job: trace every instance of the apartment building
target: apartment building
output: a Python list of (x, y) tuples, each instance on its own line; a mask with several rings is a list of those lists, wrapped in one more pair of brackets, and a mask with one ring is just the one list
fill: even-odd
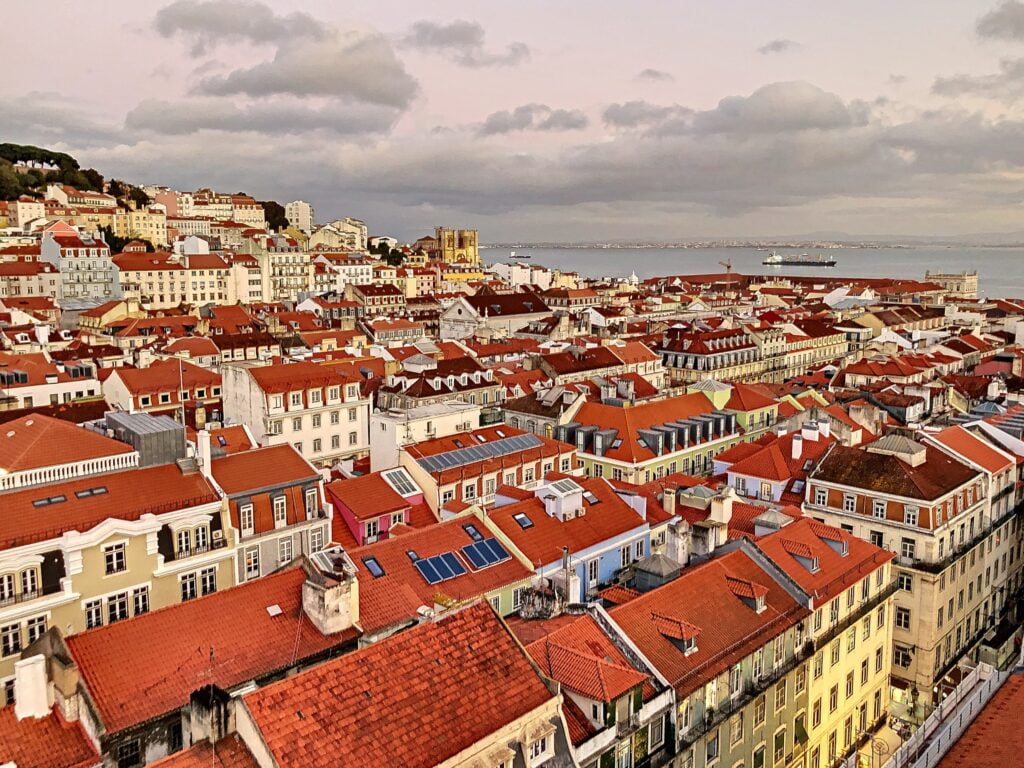
[(943, 680), (960, 661), (974, 652), (986, 634), (1016, 605), (1014, 597), (1021, 583), (1019, 547), (1020, 525), (1015, 516), (1014, 481), (1010, 458), (978, 439), (969, 443), (964, 435), (948, 433), (937, 439), (920, 441), (892, 433), (862, 447), (835, 446), (807, 478), (805, 512), (820, 521), (835, 525), (896, 554), (892, 671), (895, 699), (912, 712), (937, 700)]
[(826, 526), (808, 518), (800, 518), (757, 540), (755, 546), (763, 553), (810, 597), (813, 616), (807, 621), (806, 634), (814, 653), (805, 664), (803, 678), (806, 715), (800, 720), (804, 738), (797, 735), (793, 758), (785, 764), (824, 768), (846, 758), (872, 734), (888, 714), (890, 698), (891, 647), (893, 620), (892, 600), (897, 585), (893, 577), (891, 553), (838, 528)]
[(109, 247), (99, 235), (80, 233), (70, 226), (62, 222), (55, 222), (44, 229), (41, 244), (41, 259), (57, 267), (60, 274), (60, 290), (57, 297), (65, 299), (109, 299), (117, 297), (117, 286)]
[(299, 453), (318, 467), (330, 467), (340, 461), (365, 456), (369, 449), (370, 398), (361, 392), (361, 381), (331, 366), (308, 362), (274, 363), (267, 365), (243, 363), (224, 366), (222, 372), (224, 383), (224, 413), (227, 420), (247, 425), (261, 445), (291, 444)]
[(399, 466), (399, 453), (403, 447), (440, 437), (444, 437), (476, 429), (480, 424), (481, 406), (467, 402), (452, 401), (431, 404), (405, 409), (375, 410), (370, 416), (369, 428), (371, 471), (375, 472)]
[(285, 206), (285, 215), (290, 225), (307, 234), (311, 234), (315, 225), (315, 211), (313, 207), (310, 203), (300, 200), (288, 202)]
[[(326, 503), (322, 479), (314, 467), (287, 444), (244, 451), (217, 458), (204, 459), (211, 480), (226, 497), (230, 522), (237, 545), (233, 574), (238, 583), (249, 581), (273, 572), (302, 555), (308, 556), (325, 548), (331, 539), (330, 510)], [(200, 438), (209, 441), (208, 433), (200, 433)], [(201, 445), (200, 454), (207, 452)]]

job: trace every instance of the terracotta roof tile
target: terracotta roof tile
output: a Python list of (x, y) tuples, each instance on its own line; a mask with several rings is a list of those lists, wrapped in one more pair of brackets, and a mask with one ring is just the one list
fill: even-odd
[(22, 768), (92, 768), (101, 764), (99, 757), (79, 723), (66, 723), (55, 709), (48, 717), (17, 720), (13, 704), (0, 709), (0, 762)]
[[(68, 647), (107, 733), (114, 733), (185, 706), (192, 691), (212, 683), (225, 690), (292, 666), (298, 661), (343, 645), (357, 637), (355, 629), (325, 637), (302, 615), (301, 592), (306, 573), (300, 568), (291, 568), (225, 591), (67, 637)], [(278, 604), (282, 612), (272, 617), (266, 608)]]
[(240, 737), (231, 734), (212, 745), (208, 740), (202, 741), (187, 749), (150, 764), (151, 768), (258, 768), (258, 764)]
[(342, 764), (382, 765), (422, 768), (437, 765), (553, 699), (551, 694), (508, 629), (486, 604), (481, 603), (399, 634), (381, 642), (247, 695), (244, 701), (279, 768), (327, 768)]
[(30, 469), (129, 453), (134, 450), (131, 446), (71, 424), (63, 420), (43, 415), (28, 415), (6, 423), (0, 434), (0, 467), (8, 474)]

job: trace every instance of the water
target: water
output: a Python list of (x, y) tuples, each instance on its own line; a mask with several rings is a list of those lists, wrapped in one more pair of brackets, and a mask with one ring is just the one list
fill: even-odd
[[(616, 248), (532, 248), (516, 247), (517, 254), (530, 254), (530, 263), (581, 273), (587, 276), (628, 276), (633, 270), (642, 279), (655, 276), (693, 273), (722, 273), (726, 271), (720, 262), (731, 261), (734, 271), (745, 274), (773, 274), (816, 275), (832, 277), (893, 277), (922, 280), (927, 270), (955, 272), (971, 270), (979, 271), (979, 292), (986, 297), (1024, 297), (1024, 248), (944, 247), (858, 249), (775, 249), (782, 255), (808, 253), (813, 257), (820, 253), (838, 261), (834, 268), (792, 267), (772, 267), (761, 264), (770, 251), (759, 251), (754, 248)], [(484, 262), (508, 261), (508, 250), (484, 249), (481, 254)]]

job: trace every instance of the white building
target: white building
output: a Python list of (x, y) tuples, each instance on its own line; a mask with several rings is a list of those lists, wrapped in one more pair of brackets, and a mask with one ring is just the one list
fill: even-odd
[(348, 217), (349, 218), (337, 219), (317, 229), (311, 236), (309, 243), (311, 249), (320, 246), (329, 248), (363, 252), (367, 250), (368, 231), (365, 223), (360, 220)]
[(109, 247), (101, 237), (79, 232), (65, 222), (57, 221), (47, 227), (44, 231), (41, 243), (41, 259), (56, 266), (61, 275), (59, 299), (86, 298), (106, 300), (117, 297), (117, 284)]
[(311, 234), (315, 225), (315, 212), (313, 206), (305, 201), (298, 200), (290, 202), (285, 205), (285, 214), (289, 224), (307, 234)]
[(342, 460), (360, 458), (369, 450), (370, 399), (361, 393), (361, 382), (330, 366), (307, 362), (293, 362), (268, 365), (241, 364), (223, 366), (223, 412), (228, 422), (245, 424), (263, 446), (289, 443), (308, 461), (320, 468), (327, 468)]
[(458, 401), (451, 401), (404, 409), (396, 409), (374, 412), (370, 418), (370, 449), (371, 471), (376, 472), (399, 466), (400, 449), (405, 446), (474, 429), (479, 426), (482, 406)]

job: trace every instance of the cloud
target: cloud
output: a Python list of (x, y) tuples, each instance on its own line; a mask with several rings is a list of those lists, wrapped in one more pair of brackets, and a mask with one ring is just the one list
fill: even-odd
[(4, 136), (6, 140), (16, 140), (43, 146), (50, 146), (55, 143), (86, 147), (116, 143), (124, 139), (118, 127), (92, 115), (87, 107), (74, 99), (52, 92), (31, 92), (22, 96), (5, 98), (0, 113), (0, 136)]
[(329, 103), (319, 108), (313, 108), (297, 100), (261, 101), (243, 106), (228, 104), (219, 99), (198, 98), (174, 102), (146, 99), (125, 116), (125, 127), (130, 130), (167, 135), (186, 135), (206, 131), (252, 132), (270, 135), (302, 134), (312, 131), (324, 131), (348, 137), (367, 136), (389, 132), (401, 113), (396, 109), (374, 105)]
[(789, 52), (801, 48), (801, 44), (795, 41), (787, 39), (774, 39), (757, 48), (758, 53), (765, 55)]
[(657, 105), (641, 100), (611, 104), (604, 111), (602, 115), (603, 122), (607, 125), (616, 128), (624, 128), (628, 129), (649, 126), (655, 124), (663, 124), (671, 118), (680, 119), (685, 119), (693, 114), (693, 110), (678, 105), (666, 106)]
[(202, 79), (196, 89), (197, 94), (222, 95), (243, 94), (254, 97), (285, 94), (297, 96), (324, 96), (345, 98), (368, 103), (403, 108), (408, 107), (418, 90), (418, 83), (406, 70), (388, 41), (380, 34), (361, 35), (337, 32), (324, 39), (281, 45), (273, 59), (250, 67), (235, 70), (224, 76), (213, 76)]
[(1011, 0), (1005, 0), (998, 6), (978, 19), (975, 30), (978, 35), (985, 38), (1020, 41), (1024, 39), (1024, 4)]
[(669, 82), (674, 81), (674, 77), (671, 73), (661, 70), (650, 68), (645, 68), (636, 75), (636, 79), (644, 81), (659, 82)]
[(812, 129), (826, 130), (867, 124), (868, 108), (860, 102), (845, 103), (836, 95), (825, 91), (809, 83), (798, 81), (774, 83), (761, 87), (747, 97), (735, 96), (722, 99), (715, 109), (694, 114), (693, 130), (698, 133), (742, 133), (747, 134), (788, 132)]
[(553, 109), (547, 105), (534, 103), (520, 106), (512, 110), (503, 110), (489, 114), (478, 129), (477, 133), (482, 136), (496, 135), (528, 130), (547, 131), (553, 132), (579, 130), (588, 126), (588, 118), (579, 110)]
[(329, 28), (306, 13), (298, 12), (279, 16), (266, 4), (252, 0), (176, 0), (158, 11), (154, 20), (154, 27), (164, 38), (179, 35), (192, 39), (192, 54), (202, 55), (220, 44), (244, 41), (255, 43), (270, 43), (279, 44), (301, 38), (321, 39), (329, 35)]
[(931, 91), (938, 95), (955, 97), (971, 95), (1009, 102), (1014, 101), (1024, 95), (1024, 59), (1002, 59), (999, 72), (981, 75), (960, 74), (936, 78)]
[(888, 80), (889, 83), (895, 85), (901, 85), (907, 81), (907, 76), (900, 74), (894, 73), (889, 75)]
[(414, 23), (403, 40), (403, 45), (408, 48), (447, 55), (458, 65), (470, 68), (509, 66), (516, 66), (529, 58), (531, 49), (522, 42), (512, 42), (501, 52), (489, 52), (485, 50), (485, 31), (478, 22), (461, 20), (444, 23), (421, 20)]

